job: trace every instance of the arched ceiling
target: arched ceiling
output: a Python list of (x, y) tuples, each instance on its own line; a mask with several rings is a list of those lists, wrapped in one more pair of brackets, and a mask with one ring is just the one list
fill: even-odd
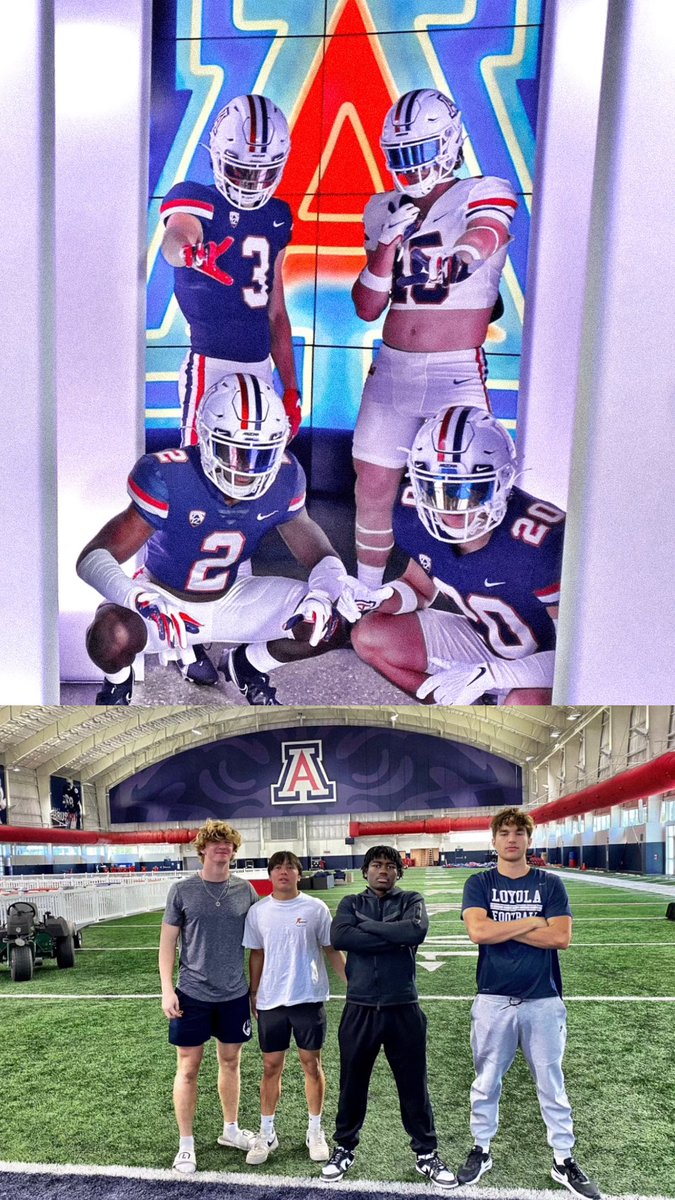
[(32, 769), (39, 775), (59, 774), (108, 788), (148, 766), (186, 749), (224, 738), (281, 726), (328, 725), (384, 725), (442, 736), (488, 749), (521, 765), (536, 765), (599, 712), (599, 708), (472, 706), (467, 708), (435, 706), (372, 707), (246, 708), (163, 706), (154, 707), (98, 708), (87, 706), (0, 706), (0, 760), (7, 768)]

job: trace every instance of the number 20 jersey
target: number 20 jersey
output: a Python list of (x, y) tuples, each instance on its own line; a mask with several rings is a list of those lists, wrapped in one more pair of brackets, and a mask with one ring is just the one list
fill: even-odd
[(267, 307), (273, 283), (276, 258), (289, 242), (292, 234), (292, 216), (288, 203), (273, 198), (259, 210), (243, 211), (232, 206), (215, 186), (186, 181), (176, 185), (165, 196), (159, 211), (165, 223), (174, 212), (197, 216), (202, 225), (204, 243), (211, 243), (210, 260), (200, 269), (183, 267), (174, 269), (174, 290), (180, 309), (191, 327), (191, 348), (198, 354), (243, 362), (255, 362), (265, 359), (270, 351), (270, 333)]
[(156, 530), (147, 543), (145, 565), (157, 582), (173, 591), (191, 592), (205, 599), (221, 595), (233, 584), (242, 561), (249, 560), (269, 529), (293, 519), (305, 507), (305, 474), (296, 459), (287, 452), (272, 486), (260, 497), (231, 504), (207, 478), (201, 467), (199, 446), (180, 450), (173, 449), (141, 456), (128, 477), (127, 490), (135, 509)]
[(396, 542), (430, 577), (444, 598), (438, 606), (466, 616), (492, 651), (502, 658), (513, 659), (555, 648), (555, 626), (546, 609), (559, 603), (560, 581), (565, 514), (551, 503), (539, 500), (514, 487), (509, 498), (505, 517), (482, 549), (461, 554), (456, 547), (431, 536), (418, 517), (410, 488), (406, 488), (394, 516), (394, 535)]

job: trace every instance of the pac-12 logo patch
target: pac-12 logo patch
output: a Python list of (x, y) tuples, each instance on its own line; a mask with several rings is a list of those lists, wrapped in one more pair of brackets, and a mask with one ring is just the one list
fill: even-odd
[(420, 564), (427, 573), (431, 571), (431, 567), (432, 565), (430, 557), (425, 554), (419, 554), (419, 560)]
[(191, 527), (199, 527), (204, 521), (206, 516), (206, 512), (202, 510), (191, 510), (189, 513), (188, 520)]
[(229, 216), (229, 221), (232, 228), (234, 228), (239, 224), (240, 215), (238, 211), (230, 211)]
[(328, 779), (322, 759), (322, 742), (318, 740), (306, 741), (282, 742), (282, 765), (277, 783), (271, 785), (271, 803), (275, 805), (298, 804), (310, 804), (320, 802), (335, 802), (337, 798), (337, 786), (335, 782)]

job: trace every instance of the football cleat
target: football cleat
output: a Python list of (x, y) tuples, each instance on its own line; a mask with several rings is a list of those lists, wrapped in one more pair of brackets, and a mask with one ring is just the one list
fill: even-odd
[(283, 402), (271, 386), (256, 376), (240, 373), (224, 376), (207, 392), (197, 413), (196, 426), (202, 469), (207, 477), (221, 493), (236, 501), (255, 499), (261, 496), (271, 487), (281, 466), (291, 430)]
[(118, 684), (114, 684), (108, 679), (104, 677), (102, 688), (97, 694), (95, 700), (95, 706), (129, 706), (132, 694), (134, 678), (133, 669), (126, 680)]
[(397, 190), (413, 198), (420, 198), (430, 193), (436, 185), (451, 179), (454, 171), (463, 162), (462, 147), (463, 139), (461, 114), (449, 97), (433, 89), (417, 89), (403, 94), (387, 113), (380, 142)]
[(281, 706), (276, 697), (276, 689), (270, 684), (269, 675), (260, 671), (252, 665), (246, 657), (246, 646), (242, 645), (233, 650), (223, 652), (218, 668), (224, 675), (227, 681), (232, 682), (249, 704), (255, 706)]
[(428, 532), (437, 540), (453, 543), (466, 543), (478, 539), (498, 526), (506, 514), (508, 500), (516, 474), (516, 461), (513, 441), (498, 420), (484, 410), (476, 407), (457, 406), (448, 408), (423, 424), (417, 434), (408, 456), (408, 466), (417, 513)]
[(217, 115), (210, 135), (209, 148), (216, 187), (232, 205), (241, 210), (259, 209), (266, 204), (278, 186), (290, 151), (290, 134), (286, 119), (282, 111), (266, 97), (254, 94), (235, 96)]
[(191, 647), (195, 655), (195, 660), (186, 665), (181, 659), (176, 660), (176, 664), (181, 674), (187, 681), (200, 686), (211, 686), (218, 682), (218, 673), (202, 644), (196, 644)]

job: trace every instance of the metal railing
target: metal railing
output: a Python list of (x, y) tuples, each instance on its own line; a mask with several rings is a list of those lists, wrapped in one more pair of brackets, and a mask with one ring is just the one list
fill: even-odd
[(0, 891), (0, 921), (4, 923), (9, 905), (19, 898), (29, 901), (41, 917), (47, 910), (72, 921), (79, 928), (93, 923), (163, 909), (172, 880), (163, 875), (160, 879), (115, 882), (118, 886), (60, 888), (51, 890), (26, 890)]

